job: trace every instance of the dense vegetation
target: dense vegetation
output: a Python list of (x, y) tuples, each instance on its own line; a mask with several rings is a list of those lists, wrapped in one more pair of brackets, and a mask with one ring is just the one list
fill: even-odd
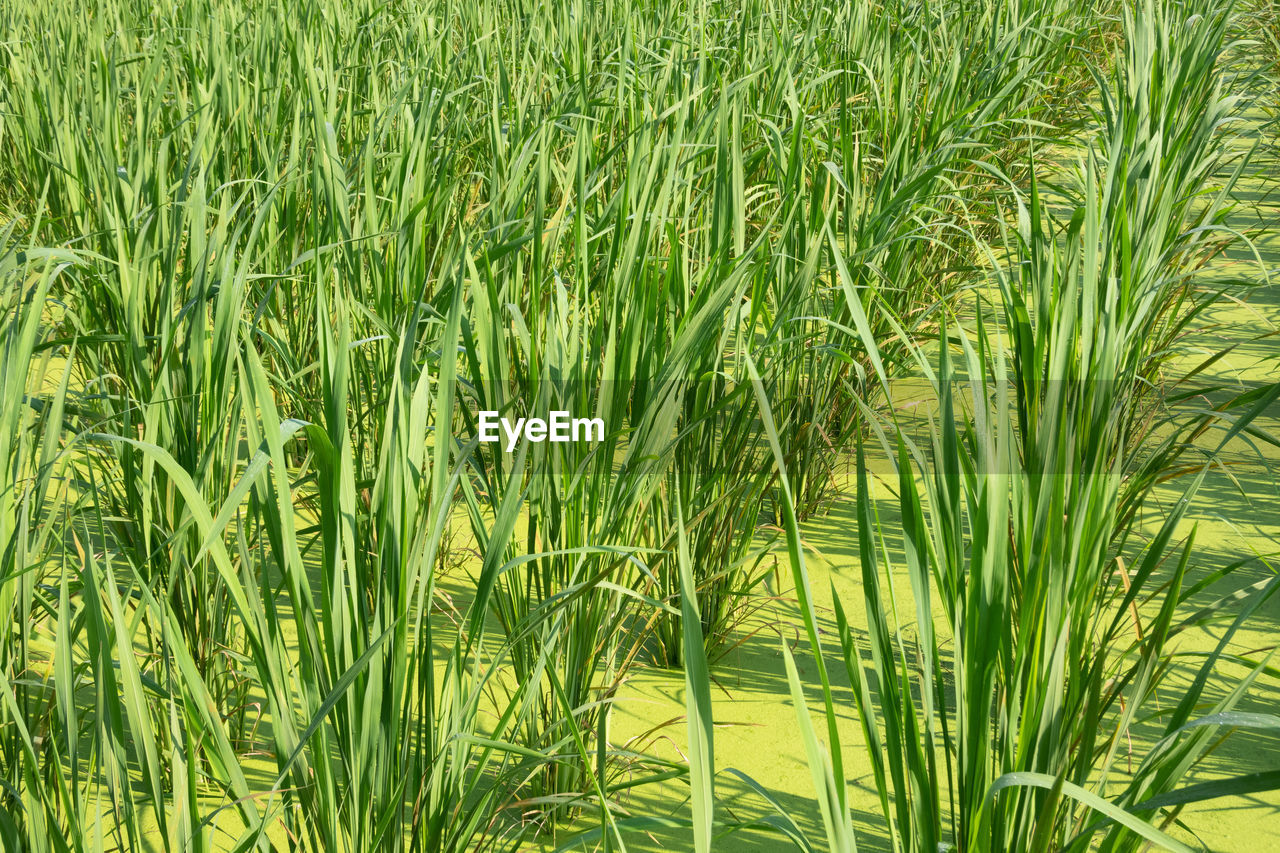
[[(192, 0), (14, 3), (0, 7), (0, 845), (6, 850), (317, 850), (624, 849), (661, 830), (699, 852), (761, 834), (805, 850), (992, 851), (1189, 849), (1172, 833), (1186, 804), (1280, 787), (1275, 771), (1204, 782), (1197, 768), (1227, 735), (1273, 748), (1280, 717), (1240, 708), (1244, 696), (1278, 689), (1267, 650), (1239, 655), (1230, 640), (1280, 583), (1197, 570), (1184, 501), (1146, 526), (1151, 497), (1172, 482), (1190, 498), (1227, 448), (1269, 453), (1277, 385), (1208, 387), (1202, 379), (1224, 350), (1180, 362), (1178, 344), (1206, 313), (1267, 283), (1265, 258), (1223, 273), (1215, 260), (1253, 243), (1232, 221), (1236, 189), (1272, 136), (1276, 31), (1270, 12), (1204, 0), (855, 2), (537, 3), (526, 0)], [(716, 672), (765, 600), (782, 597), (798, 638), (781, 646), (795, 716), (777, 750), (806, 757), (814, 779), (808, 815), (714, 758)], [(862, 602), (836, 594), (832, 620), (815, 607), (803, 529), (842, 490), (853, 490)], [(687, 717), (657, 727), (682, 745), (681, 761), (611, 737), (611, 717), (632, 673), (661, 666), (680, 672)], [(608, 431), (600, 443), (479, 443), (481, 411), (601, 417)], [(854, 828), (847, 763), (868, 761), (880, 814), (874, 832)], [(1176, 642), (1208, 623), (1226, 627), (1217, 646), (1188, 658)], [(742, 786), (761, 808), (753, 817), (718, 806), (722, 785)], [(638, 810), (626, 798), (650, 787), (668, 807)], [(838, 719), (853, 714), (863, 740), (842, 744)]]

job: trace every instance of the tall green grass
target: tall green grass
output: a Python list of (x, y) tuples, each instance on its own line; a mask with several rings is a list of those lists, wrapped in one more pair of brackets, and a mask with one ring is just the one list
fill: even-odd
[[(1157, 429), (1169, 346), (1213, 301), (1190, 275), (1217, 246), (1230, 188), (1221, 126), (1238, 113), (1218, 64), (1229, 12), (1169, 2), (1128, 10), (1111, 76), (1090, 74), (1117, 30), (1116, 8), (1042, 0), (810, 5), (770, 0), (666, 4), (191, 1), (169, 6), (111, 0), (88, 13), (65, 1), (0, 7), (0, 325), (0, 833), (5, 849), (514, 850), (541, 835), (624, 850), (634, 829), (691, 824), (696, 850), (743, 826), (716, 803), (711, 668), (770, 595), (775, 538), (784, 541), (827, 712), (826, 748), (800, 713), (831, 848), (853, 848), (833, 669), (846, 668), (896, 849), (1130, 847), (1197, 762), (1212, 728), (1191, 728), (1201, 681), (1139, 772), (1110, 783), (1119, 737), (1166, 673), (1189, 549), (1167, 534), (1140, 546), (1135, 521), (1154, 483), (1187, 466), (1186, 447), (1220, 427), (1242, 434), (1265, 393)], [(860, 454), (858, 543), (872, 631), (865, 647), (842, 618), (841, 657), (825, 659), (797, 527), (835, 495), (848, 454), (884, 433), (896, 383), (936, 361), (941, 410), (929, 445), (894, 444), (918, 635), (887, 622), (883, 537)], [(612, 713), (637, 665), (684, 667), (688, 761), (613, 738)], [(479, 410), (519, 417), (561, 410), (605, 420), (601, 443), (497, 446), (476, 441)], [(1085, 138), (1079, 94), (1097, 88), (1096, 132), (1065, 220), (1044, 199), (1033, 154)], [(691, 817), (631, 813), (630, 792), (688, 784)], [(779, 816), (767, 824), (805, 847), (797, 821)], [(974, 292), (998, 295), (999, 310), (970, 312)], [(788, 657), (793, 696), (806, 688)]]
[[(1245, 776), (1209, 788), (1180, 787), (1224, 728), (1274, 729), (1275, 716), (1234, 711), (1266, 662), (1216, 696), (1207, 687), (1230, 637), (1277, 588), (1266, 582), (1239, 590), (1241, 611), (1223, 615), (1220, 603), (1181, 619), (1201, 584), (1188, 581), (1195, 536), (1178, 543), (1180, 524), (1205, 470), (1192, 468), (1185, 495), (1149, 537), (1136, 528), (1136, 511), (1181, 464), (1187, 433), (1176, 430), (1153, 455), (1143, 449), (1154, 388), (1176, 399), (1177, 374), (1167, 371), (1172, 339), (1221, 293), (1196, 287), (1194, 274), (1216, 245), (1232, 187), (1244, 163), (1224, 164), (1223, 129), (1237, 105), (1221, 89), (1226, 12), (1208, 7), (1148, 4), (1125, 17), (1125, 47), (1101, 93), (1100, 127), (1083, 163), (1081, 194), (1064, 213), (1055, 213), (1034, 182), (1029, 196), (1016, 198), (1015, 224), (992, 259), (998, 298), (995, 325), (981, 304), (971, 332), (954, 323), (942, 332), (936, 373), (919, 354), (939, 401), (921, 445), (905, 427), (890, 431), (886, 449), (897, 465), (897, 506), (910, 599), (896, 598), (889, 573), (889, 533), (859, 448), (857, 533), (867, 629), (861, 637), (836, 596), (841, 653), (894, 850), (927, 850), (1190, 849), (1164, 833), (1182, 806), (1199, 798), (1255, 790), (1264, 781)], [(851, 850), (853, 833), (835, 751), (834, 709), (828, 697), (831, 757), (811, 740), (810, 751), (831, 846)], [(1190, 687), (1172, 701), (1159, 697), (1178, 660), (1172, 640), (1208, 618), (1234, 618), (1217, 648), (1195, 665)], [(1192, 419), (1220, 448), (1244, 431), (1274, 444), (1275, 438), (1250, 427), (1277, 392), (1245, 393), (1211, 416)], [(1140, 721), (1159, 719), (1160, 735), (1131, 771), (1118, 766)]]

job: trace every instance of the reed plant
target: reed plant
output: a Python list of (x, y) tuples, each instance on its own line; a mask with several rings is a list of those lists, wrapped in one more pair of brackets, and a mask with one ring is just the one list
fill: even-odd
[[(811, 848), (797, 815), (743, 820), (716, 800), (712, 665), (749, 636), (782, 538), (817, 685), (787, 652), (786, 670), (830, 848), (853, 849), (839, 702), (858, 713), (893, 849), (1138, 849), (1203, 792), (1186, 782), (1223, 726), (1272, 726), (1234, 708), (1262, 667), (1217, 696), (1208, 687), (1225, 645), (1203, 660), (1137, 770), (1120, 772), (1117, 752), (1177, 663), (1170, 641), (1210, 617), (1243, 626), (1275, 585), (1256, 583), (1188, 621), (1190, 549), (1175, 512), (1152, 538), (1137, 526), (1156, 486), (1184, 473), (1194, 489), (1206, 443), (1271, 439), (1255, 419), (1276, 395), (1269, 387), (1195, 411), (1171, 366), (1174, 345), (1224, 294), (1198, 274), (1226, 242), (1231, 185), (1246, 167), (1224, 132), (1244, 111), (1222, 58), (1235, 17), (1206, 0), (1076, 4), (1047, 0), (812, 5), (782, 0), (591, 4), (513, 0), (101, 2), (91, 11), (59, 0), (0, 4), (0, 797), (0, 846), (7, 850), (514, 850), (533, 843), (625, 849), (634, 831), (687, 826), (700, 852), (728, 833), (768, 828)], [(839, 611), (833, 656), (810, 590), (799, 524), (836, 496), (852, 448), (866, 636)], [(637, 666), (683, 666), (687, 755), (676, 760), (614, 735), (614, 713)], [(913, 613), (896, 620), (887, 525), (871, 495), (864, 449), (882, 438), (894, 463)], [(517, 418), (563, 410), (607, 425), (599, 442), (481, 443), (478, 412)], [(893, 408), (895, 387), (920, 373), (936, 393), (936, 416), (920, 440)], [(632, 793), (689, 788), (669, 814), (636, 813)], [(821, 690), (827, 732), (820, 738), (805, 711), (806, 687)], [(1061, 151), (1082, 150), (1078, 177), (1044, 168)]]
[[(1195, 534), (1179, 542), (1180, 523), (1206, 469), (1192, 470), (1185, 495), (1152, 533), (1139, 530), (1134, 513), (1179, 466), (1185, 432), (1151, 456), (1141, 446), (1153, 387), (1170, 396), (1177, 375), (1167, 371), (1170, 338), (1222, 293), (1197, 289), (1193, 276), (1210, 254), (1239, 165), (1223, 170), (1220, 135), (1237, 104), (1222, 91), (1220, 61), (1229, 15), (1209, 6), (1149, 4), (1126, 15), (1124, 51), (1103, 94), (1098, 142), (1083, 164), (1081, 193), (1060, 222), (1036, 184), (1018, 201), (1008, 241), (992, 258), (998, 297), (995, 321), (979, 305), (974, 332), (952, 324), (941, 336), (936, 373), (922, 353), (919, 364), (937, 393), (937, 409), (920, 444), (905, 426), (890, 430), (885, 449), (897, 467), (897, 509), (910, 597), (893, 594), (886, 523), (859, 447), (857, 533), (867, 629), (861, 636), (836, 595), (840, 650), (894, 850), (929, 850), (1190, 849), (1165, 833), (1187, 802), (1255, 790), (1262, 780), (1244, 776), (1209, 787), (1184, 784), (1221, 729), (1271, 729), (1280, 720), (1234, 710), (1266, 666), (1262, 662), (1214, 696), (1207, 687), (1232, 635), (1277, 588), (1267, 581), (1237, 591), (1244, 604), (1215, 650), (1194, 664), (1190, 687), (1171, 703), (1159, 697), (1178, 660), (1173, 638), (1220, 614), (1228, 599), (1181, 620), (1200, 584), (1188, 579)], [(828, 690), (829, 752), (808, 740), (830, 847), (852, 850), (853, 837)], [(1219, 450), (1271, 405), (1277, 389), (1245, 393), (1211, 417)], [(1118, 766), (1139, 721), (1158, 717), (1160, 732), (1131, 771)], [(792, 561), (803, 584), (803, 554), (793, 545)], [(801, 714), (804, 697), (788, 664)], [(813, 655), (824, 655), (814, 634)]]

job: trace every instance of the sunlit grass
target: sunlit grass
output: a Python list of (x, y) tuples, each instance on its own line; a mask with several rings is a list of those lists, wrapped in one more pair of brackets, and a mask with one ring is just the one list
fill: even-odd
[[(532, 842), (622, 849), (644, 829), (682, 829), (699, 852), (762, 831), (805, 849), (856, 845), (837, 716), (856, 711), (893, 850), (1143, 849), (1198, 795), (1180, 793), (1221, 726), (1272, 727), (1272, 718), (1226, 716), (1263, 667), (1211, 701), (1197, 682), (1138, 771), (1113, 781), (1116, 749), (1171, 666), (1191, 540), (1144, 536), (1137, 521), (1155, 486), (1205, 463), (1186, 451), (1239, 436), (1272, 441), (1251, 419), (1275, 400), (1270, 385), (1203, 411), (1183, 409), (1171, 352), (1189, 325), (1225, 295), (1194, 276), (1224, 244), (1233, 183), (1249, 161), (1225, 140), (1250, 91), (1225, 66), (1226, 33), (1245, 18), (1206, 2), (1079, 5), (1058, 0), (951, 0), (938, 4), (404, 2), (106, 2), (91, 13), (59, 0), (0, 8), (0, 284), (0, 837), (6, 850), (510, 850)], [(795, 598), (795, 630), (810, 648), (786, 652), (796, 722), (787, 748), (809, 758), (826, 840), (809, 839), (761, 778), (748, 783), (772, 816), (752, 822), (716, 806), (715, 669), (766, 600)], [(799, 527), (836, 499), (850, 454), (867, 635), (854, 635), (838, 600), (839, 649), (822, 642)], [(683, 667), (686, 692), (681, 761), (611, 737), (611, 714), (639, 666)], [(482, 409), (517, 417), (563, 410), (606, 422), (601, 443), (480, 444), (475, 423)], [(863, 456), (882, 445), (897, 466), (903, 552), (890, 553)], [(897, 420), (895, 388), (929, 389), (935, 419), (921, 439)], [(668, 790), (676, 782), (689, 796), (657, 815), (628, 808), (633, 790)], [(1274, 586), (1253, 586), (1206, 615), (1244, 621)], [(890, 562), (909, 568), (912, 616), (881, 585)], [(825, 727), (809, 726), (807, 690), (820, 694)], [(1078, 175), (1051, 159), (1082, 151)], [(1218, 794), (1271, 787), (1255, 779)]]

